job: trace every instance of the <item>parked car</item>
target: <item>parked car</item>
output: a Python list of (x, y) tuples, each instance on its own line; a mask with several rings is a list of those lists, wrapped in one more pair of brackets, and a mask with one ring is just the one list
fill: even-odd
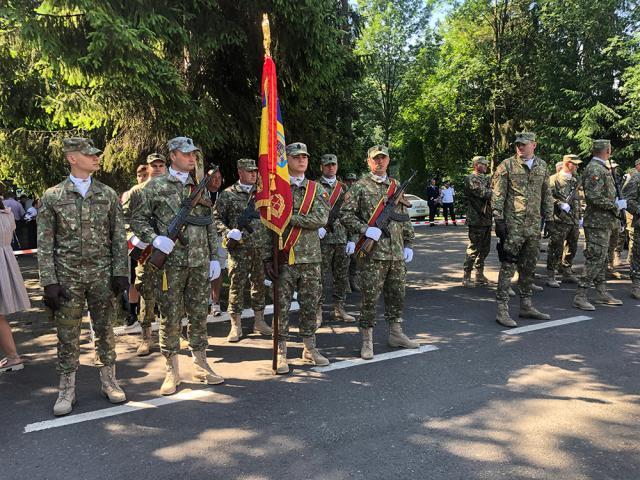
[(408, 210), (411, 219), (423, 220), (427, 217), (429, 213), (429, 209), (428, 202), (415, 195), (411, 194), (405, 194), (404, 197), (411, 203), (411, 207)]

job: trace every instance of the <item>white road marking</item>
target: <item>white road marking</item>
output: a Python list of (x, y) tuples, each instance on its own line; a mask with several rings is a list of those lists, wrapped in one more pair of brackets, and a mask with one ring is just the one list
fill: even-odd
[(430, 351), (438, 350), (438, 347), (431, 345), (424, 345), (416, 349), (406, 349), (380, 354), (376, 354), (372, 360), (364, 360), (360, 358), (336, 362), (324, 367), (312, 367), (313, 371), (322, 373), (342, 369), (379, 362), (402, 357), (424, 353)]
[(211, 389), (204, 389), (200, 390), (185, 390), (171, 396), (155, 398), (151, 400), (140, 402), (130, 401), (120, 405), (95, 411), (72, 415), (26, 425), (24, 429), (24, 433), (28, 433), (80, 423), (109, 417), (138, 411), (146, 409), (157, 408), (164, 405), (176, 403), (189, 400), (196, 400), (208, 397), (216, 393)]
[(520, 327), (502, 331), (503, 334), (512, 335), (516, 335), (522, 333), (549, 328), (574, 323), (590, 320), (592, 319), (592, 317), (586, 316), (576, 316), (572, 317), (551, 321), (544, 322), (531, 325), (524, 327)]

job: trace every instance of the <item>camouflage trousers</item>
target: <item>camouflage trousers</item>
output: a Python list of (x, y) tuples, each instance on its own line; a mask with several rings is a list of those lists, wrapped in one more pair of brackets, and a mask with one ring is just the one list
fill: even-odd
[[(348, 272), (350, 260), (345, 250), (347, 244), (321, 244), (322, 258), (322, 279), (323, 287), (326, 287), (329, 283), (329, 276), (332, 276), (332, 287), (333, 293), (332, 297), (335, 304), (344, 303), (346, 296), (348, 277)], [(324, 288), (323, 289), (320, 300), (320, 306), (324, 303), (325, 297)]]
[(640, 281), (640, 228), (635, 228), (630, 231), (632, 235), (629, 246), (630, 252), (630, 256), (631, 278), (636, 281)]
[(579, 283), (579, 287), (586, 288), (590, 288), (605, 283), (608, 260), (608, 251), (613, 228), (602, 228), (584, 227), (586, 246), (584, 254), (585, 258), (585, 265), (583, 275), (580, 279)]
[(617, 220), (615, 225), (611, 232), (611, 236), (609, 242), (608, 250), (607, 254), (608, 258), (608, 263), (612, 263), (614, 254), (615, 253), (621, 254), (624, 248), (624, 245), (627, 238), (627, 229), (620, 231), (620, 224)]
[(263, 263), (258, 251), (253, 248), (240, 247), (240, 248), (229, 251), (228, 258), (228, 273), (230, 281), (228, 305), (228, 312), (231, 314), (241, 314), (243, 309), (244, 294), (248, 284), (250, 284), (251, 308), (255, 311), (263, 311), (265, 308), (265, 287), (264, 283), (265, 277)]
[(115, 364), (116, 357), (115, 346), (115, 338), (113, 332), (113, 321), (115, 317), (116, 300), (111, 287), (111, 275), (104, 275), (99, 278), (86, 282), (81, 282), (71, 279), (60, 279), (60, 284), (67, 289), (71, 297), (69, 301), (62, 300), (61, 307), (53, 313), (53, 318), (57, 331), (58, 343), (57, 347), (58, 355), (58, 362), (56, 370), (60, 374), (77, 371), (79, 364), (81, 323), (86, 304), (89, 310), (95, 338), (95, 366), (109, 366)]
[(551, 270), (555, 272), (561, 271), (565, 271), (571, 268), (577, 251), (580, 231), (578, 226), (565, 223), (555, 222), (550, 225), (550, 235), (547, 253), (547, 270)]
[(402, 314), (404, 305), (405, 291), (406, 265), (403, 260), (385, 260), (363, 259), (358, 262), (361, 283), (362, 301), (359, 322), (360, 328), (373, 328), (376, 324), (376, 306), (381, 292), (384, 299), (384, 317), (388, 324), (402, 322)]
[(484, 268), (485, 260), (490, 251), (491, 241), (491, 226), (469, 226), (468, 237), (469, 235), (469, 243), (467, 247), (465, 260), (463, 268), (465, 272), (471, 272), (473, 268), (480, 269)]
[(155, 319), (156, 295), (161, 286), (161, 276), (159, 272), (149, 265), (143, 264), (137, 264), (135, 270), (136, 275), (135, 286), (140, 294), (141, 298), (141, 319), (140, 324), (142, 328), (148, 328)]
[(204, 351), (208, 344), (207, 324), (208, 308), (208, 301), (210, 293), (210, 283), (208, 277), (209, 270), (208, 264), (196, 267), (176, 266), (165, 267), (164, 274), (166, 274), (167, 290), (158, 292), (163, 314), (161, 319), (159, 340), (161, 353), (167, 358), (179, 352), (180, 347), (180, 333), (185, 312), (188, 318), (188, 326), (189, 346), (192, 351)]
[(518, 259), (515, 263), (503, 261), (500, 268), (496, 293), (496, 298), (499, 303), (506, 303), (509, 299), (509, 289), (511, 285), (511, 281), (517, 269), (518, 272), (518, 286), (521, 298), (530, 298), (532, 295), (532, 284), (534, 279), (536, 264), (538, 259), (540, 246), (540, 235), (526, 237), (511, 234), (507, 237), (504, 247), (505, 251), (510, 253), (513, 257)]
[(279, 276), (280, 283), (279, 298), (280, 304), (279, 333), (285, 335), (289, 333), (289, 311), (294, 291), (297, 292), (297, 300), (300, 306), (299, 315), (299, 332), (302, 337), (314, 336), (316, 329), (316, 311), (319, 304), (321, 288), (321, 263), (309, 263), (307, 264), (282, 265)]

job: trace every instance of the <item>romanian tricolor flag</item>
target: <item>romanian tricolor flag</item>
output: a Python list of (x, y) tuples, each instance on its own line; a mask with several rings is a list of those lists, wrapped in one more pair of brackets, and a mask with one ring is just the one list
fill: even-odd
[[(262, 99), (262, 111), (259, 150), (258, 177), (256, 196), (256, 206), (259, 210), (262, 222), (281, 237), (291, 218), (293, 204), (286, 156), (284, 131), (277, 92), (276, 69), (265, 42), (265, 57), (264, 61), (261, 87)], [(279, 244), (282, 245), (282, 237)]]

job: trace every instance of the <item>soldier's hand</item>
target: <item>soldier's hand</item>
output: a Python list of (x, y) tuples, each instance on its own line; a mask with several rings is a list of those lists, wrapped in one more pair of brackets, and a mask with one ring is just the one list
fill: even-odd
[(504, 219), (496, 219), (495, 222), (495, 230), (496, 236), (500, 239), (504, 241), (506, 238), (508, 233), (506, 223)]
[(56, 284), (52, 284), (44, 287), (44, 304), (53, 311), (55, 311), (59, 309), (61, 305), (60, 298), (70, 300), (71, 298), (69, 294), (65, 288), (58, 283)]
[(210, 260), (209, 277), (209, 281), (214, 280), (220, 277), (221, 273), (221, 266), (218, 260), (212, 260), (211, 262)]
[(322, 239), (326, 236), (327, 232), (327, 231), (324, 227), (320, 227), (318, 230), (318, 235), (320, 239)]
[(560, 202), (560, 209), (567, 213), (569, 213), (571, 209), (571, 206), (567, 203), (562, 202), (561, 204)]
[(119, 295), (128, 289), (130, 284), (129, 279), (125, 276), (112, 276), (111, 286), (112, 290), (117, 297)]
[(355, 242), (349, 241), (351, 242), (347, 242), (345, 249), (345, 251), (347, 255), (351, 255), (354, 254), (355, 250)]
[(382, 232), (379, 228), (375, 227), (368, 227), (365, 233), (365, 236), (375, 241), (378, 241), (382, 233)]
[(232, 239), (239, 242), (241, 240), (242, 236), (242, 232), (238, 229), (231, 229), (226, 235), (228, 239)]
[(171, 253), (176, 243), (168, 237), (164, 236), (156, 236), (153, 242), (153, 246), (167, 255)]
[(618, 210), (626, 210), (627, 208), (627, 201), (624, 199), (616, 199), (615, 202), (615, 204)]
[(129, 239), (132, 245), (136, 247), (141, 250), (144, 250), (148, 245), (148, 244), (139, 239), (136, 235), (131, 235), (133, 236)]
[(265, 274), (268, 279), (273, 281), (274, 280), (278, 278), (278, 273), (272, 261), (267, 261), (265, 262), (264, 263), (264, 268)]
[(405, 247), (403, 250), (403, 255), (405, 263), (409, 263), (412, 261), (413, 257), (413, 251), (411, 248)]

